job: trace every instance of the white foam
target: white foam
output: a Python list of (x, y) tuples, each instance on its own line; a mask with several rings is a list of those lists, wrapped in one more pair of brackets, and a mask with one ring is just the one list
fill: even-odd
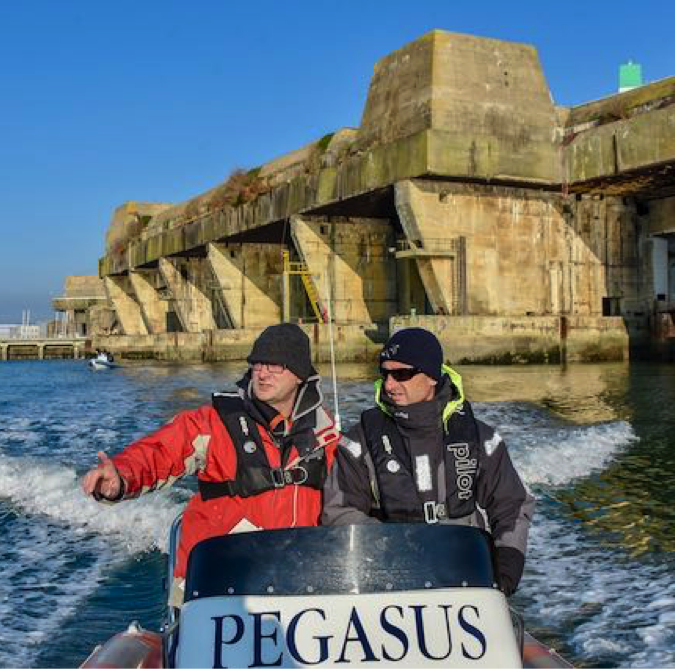
[(631, 426), (622, 420), (592, 425), (567, 425), (553, 424), (553, 418), (534, 409), (520, 404), (514, 412), (515, 403), (503, 402), (477, 405), (477, 415), (499, 429), (503, 436), (515, 465), (526, 483), (531, 484), (563, 485), (606, 468), (609, 462), (636, 438)]
[(92, 562), (73, 571), (73, 557), (81, 553), (82, 549), (77, 540), (68, 530), (57, 526), (34, 522), (32, 518), (18, 518), (12, 532), (11, 548), (2, 555), (3, 577), (0, 583), (0, 666), (32, 666), (44, 640), (61, 629), (63, 622), (77, 611), (79, 603), (97, 588), (106, 562), (120, 555), (119, 551), (105, 549), (103, 538), (97, 538), (98, 543)]
[(656, 609), (667, 607), (673, 607), (675, 610), (675, 598), (671, 597), (663, 597), (655, 600), (649, 604), (647, 608), (651, 610)]
[[(59, 630), (65, 620), (76, 613), (81, 602), (94, 591), (106, 571), (135, 554), (155, 548), (166, 551), (168, 528), (182, 506), (179, 500), (190, 495), (187, 491), (160, 492), (137, 500), (112, 506), (100, 504), (82, 494), (74, 469), (29, 458), (0, 457), (0, 498), (7, 499), (20, 514), (14, 522), (21, 524), (22, 531), (14, 533), (10, 553), (1, 558), (4, 576), (0, 582), (0, 666), (31, 666), (45, 638)], [(89, 554), (91, 562), (73, 571), (73, 556)]]
[(620, 551), (611, 551), (578, 528), (545, 512), (536, 517), (531, 530), (526, 571), (518, 597), (524, 601), (526, 623), (544, 626), (552, 630), (573, 630), (566, 640), (585, 660), (597, 663), (598, 659), (622, 666), (672, 666), (675, 662), (675, 597), (669, 595), (675, 591), (674, 577), (667, 565), (626, 560)]
[(518, 469), (528, 483), (540, 483), (558, 485), (567, 484), (576, 479), (603, 470), (616, 455), (636, 438), (630, 424), (622, 422), (615, 422), (600, 425), (576, 427), (572, 429), (547, 431), (532, 440), (526, 439), (524, 444), (516, 442), (521, 447), (514, 450), (514, 460)]
[(6, 498), (26, 513), (43, 516), (68, 526), (79, 536), (89, 532), (106, 536), (115, 535), (115, 543), (120, 543), (132, 554), (156, 548), (166, 551), (168, 531), (173, 519), (181, 510), (182, 504), (188, 496), (187, 491), (163, 491), (135, 500), (114, 505), (100, 504), (83, 494), (79, 486), (79, 482), (73, 469), (28, 458), (0, 457), (0, 497)]

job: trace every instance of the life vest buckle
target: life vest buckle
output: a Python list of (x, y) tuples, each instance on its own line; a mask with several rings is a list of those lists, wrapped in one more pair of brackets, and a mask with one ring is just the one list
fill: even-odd
[(447, 517), (447, 509), (445, 503), (437, 503), (432, 501), (424, 502), (424, 519), (427, 524), (436, 524)]
[(274, 468), (270, 470), (271, 472), (271, 476), (273, 484), (275, 488), (282, 488), (292, 481), (288, 481), (286, 475), (291, 473), (287, 472), (280, 468), (274, 469)]
[(301, 466), (297, 466), (288, 472), (292, 474), (293, 483), (296, 485), (303, 485), (308, 479), (309, 475), (308, 470)]
[(271, 476), (273, 484), (275, 488), (282, 488), (288, 485), (303, 485), (307, 480), (309, 476), (308, 470), (301, 466), (296, 466), (291, 469), (285, 470), (281, 468), (271, 469)]

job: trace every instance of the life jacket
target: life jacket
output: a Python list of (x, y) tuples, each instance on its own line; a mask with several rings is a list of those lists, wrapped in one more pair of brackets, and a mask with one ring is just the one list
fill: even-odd
[(327, 474), (327, 466), (324, 448), (316, 448), (308, 455), (300, 459), (289, 467), (287, 461), (290, 448), (282, 456), (283, 467), (273, 468), (269, 464), (258, 425), (246, 413), (243, 400), (237, 395), (215, 394), (212, 399), (213, 405), (228, 432), (235, 449), (237, 465), (235, 479), (217, 482), (198, 481), (199, 491), (203, 500), (210, 500), (225, 496), (245, 498), (290, 485), (300, 485), (322, 490)]
[(476, 482), (480, 458), (478, 427), (469, 403), (465, 401), (446, 418), (443, 428), (443, 467), (445, 474), (439, 482), (437, 472), (430, 469), (429, 474), (435, 484), (427, 491), (420, 491), (415, 476), (414, 463), (394, 420), (378, 406), (362, 413), (361, 424), (366, 443), (374, 465), (381, 516), (384, 521), (437, 523), (467, 517), (476, 512)]

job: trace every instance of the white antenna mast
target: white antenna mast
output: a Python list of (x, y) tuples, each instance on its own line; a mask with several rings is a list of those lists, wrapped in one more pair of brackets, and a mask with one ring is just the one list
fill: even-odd
[(327, 309), (326, 309), (328, 320), (332, 379), (334, 400), (334, 416), (336, 429), (341, 432), (341, 422), (339, 410), (339, 404), (337, 388), (337, 383), (335, 359), (333, 331), (332, 297), (332, 293), (328, 279), (328, 271), (325, 275), (326, 292), (327, 300), (326, 299)]

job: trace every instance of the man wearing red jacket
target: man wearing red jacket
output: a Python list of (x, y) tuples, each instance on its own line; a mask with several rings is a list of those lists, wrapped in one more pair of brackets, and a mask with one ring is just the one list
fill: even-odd
[(83, 492), (101, 501), (117, 502), (168, 486), (183, 476), (197, 473), (199, 492), (188, 503), (183, 516), (180, 544), (174, 574), (173, 604), (180, 604), (188, 556), (193, 546), (204, 539), (251, 527), (267, 529), (317, 525), (322, 507), (322, 490), (339, 435), (333, 420), (323, 407), (320, 378), (312, 366), (309, 338), (296, 324), (284, 323), (266, 328), (255, 342), (248, 358), (250, 368), (238, 383), (236, 392), (215, 394), (211, 405), (181, 413), (157, 431), (129, 445), (112, 459), (99, 451), (100, 464), (85, 475), (82, 481)]

